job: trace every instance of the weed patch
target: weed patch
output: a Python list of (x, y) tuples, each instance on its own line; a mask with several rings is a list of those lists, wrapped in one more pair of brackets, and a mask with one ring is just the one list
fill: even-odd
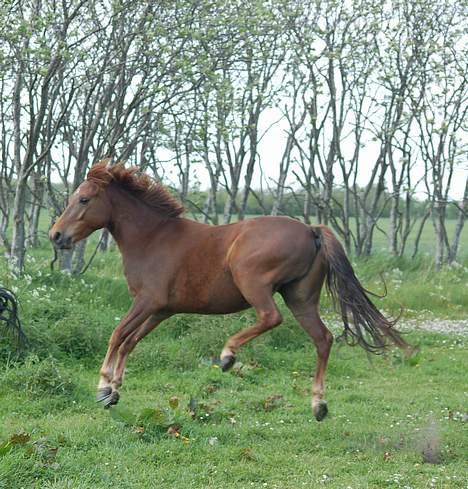
[(3, 372), (2, 377), (4, 383), (11, 388), (27, 393), (31, 396), (41, 396), (50, 395), (54, 396), (61, 395), (70, 395), (75, 391), (76, 386), (69, 372), (52, 357), (40, 360), (36, 355), (31, 355), (26, 358), (24, 364), (9, 367)]

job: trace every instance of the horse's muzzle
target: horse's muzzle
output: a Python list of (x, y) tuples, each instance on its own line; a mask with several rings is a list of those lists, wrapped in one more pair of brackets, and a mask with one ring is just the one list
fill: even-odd
[(50, 239), (53, 243), (56, 248), (61, 249), (68, 249), (72, 248), (72, 240), (71, 236), (67, 236), (66, 234), (58, 232), (59, 231), (51, 231), (50, 235), (49, 236)]

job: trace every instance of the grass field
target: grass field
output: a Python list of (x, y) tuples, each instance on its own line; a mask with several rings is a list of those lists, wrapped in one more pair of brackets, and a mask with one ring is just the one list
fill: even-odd
[[(130, 304), (117, 251), (98, 255), (86, 275), (76, 278), (49, 271), (50, 249), (44, 248), (28, 255), (25, 276), (17, 279), (8, 272), (5, 262), (0, 262), (0, 284), (15, 289), (21, 302), (21, 316), (32, 345), (29, 354), (18, 363), (12, 355), (9, 340), (0, 337), (0, 489), (93, 488), (189, 488), (212, 489), (274, 488), (283, 489), (314, 488), (431, 488), (464, 489), (468, 487), (467, 387), (468, 337), (411, 331), (406, 338), (421, 348), (419, 355), (405, 363), (395, 350), (381, 357), (368, 357), (362, 350), (336, 344), (329, 362), (327, 392), (330, 414), (321, 424), (314, 420), (310, 406), (310, 377), (315, 365), (315, 350), (282, 304), (284, 324), (240, 350), (234, 371), (223, 373), (213, 363), (228, 336), (253, 322), (252, 310), (230, 316), (175, 316), (142, 342), (131, 355), (119, 405), (107, 412), (94, 402), (98, 372), (111, 331)], [(380, 254), (371, 259), (355, 261), (356, 270), (367, 288), (382, 292), (381, 271), (389, 288), (387, 297), (376, 302), (394, 316), (404, 307), (402, 322), (407, 318), (441, 318), (466, 319), (468, 311), (468, 264), (465, 258), (456, 266), (436, 272), (427, 257), (393, 259)], [(335, 332), (341, 329), (327, 297), (323, 301), (323, 315)]]
[[(396, 357), (368, 361), (360, 351), (342, 348), (333, 352), (328, 379), (328, 397), (331, 413), (321, 424), (313, 420), (308, 401), (310, 371), (314, 355), (308, 344), (294, 347), (271, 347), (271, 340), (262, 342), (241, 358), (247, 363), (227, 375), (212, 367), (207, 357), (187, 356), (193, 349), (191, 339), (201, 334), (196, 323), (188, 338), (169, 340), (156, 335), (134, 354), (120, 406), (108, 411), (101, 410), (93, 401), (97, 367), (93, 362), (45, 360), (3, 373), (0, 407), (2, 413), (0, 469), (0, 487), (5, 488), (235, 488), (448, 488), (467, 488), (466, 385), (466, 342), (458, 339), (429, 334), (412, 336), (422, 347), (421, 359), (414, 365), (401, 365)], [(185, 355), (174, 352), (178, 343)], [(424, 457), (438, 463), (423, 463)]]

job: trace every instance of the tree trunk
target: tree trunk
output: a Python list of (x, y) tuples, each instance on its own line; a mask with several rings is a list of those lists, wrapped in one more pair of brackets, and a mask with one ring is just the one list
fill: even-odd
[(107, 229), (103, 229), (100, 240), (99, 251), (104, 252), (106, 252), (110, 247), (111, 242), (112, 238), (111, 235)]
[(438, 201), (433, 204), (432, 213), (433, 224), (435, 231), (435, 263), (438, 269), (442, 266), (444, 259), (445, 244), (443, 228), (443, 219), (441, 205)]
[(210, 219), (214, 224), (218, 224), (217, 208), (216, 203), (216, 190), (213, 189), (213, 187), (210, 187), (203, 207), (203, 223), (209, 223)]
[(412, 255), (413, 260), (416, 256), (419, 250), (419, 245), (421, 236), (426, 222), (430, 214), (430, 210), (427, 210), (425, 215), (423, 217), (416, 236)]
[(468, 178), (465, 185), (464, 197), (460, 207), (455, 230), (453, 242), (451, 247), (449, 251), (449, 255), (448, 259), (449, 263), (456, 261), (458, 254), (460, 243), (461, 234), (463, 229), (467, 213), (468, 213)]
[(307, 185), (304, 198), (303, 213), (304, 221), (307, 225), (311, 223), (310, 219), (312, 206), (312, 201), (310, 185)]
[(416, 221), (411, 219), (411, 196), (409, 191), (407, 191), (405, 201), (404, 216), (405, 214), (403, 227), (401, 235), (401, 241), (400, 245), (399, 256), (403, 256), (410, 233)]
[(72, 273), (76, 275), (80, 273), (84, 269), (85, 261), (84, 257), (86, 248), (87, 240), (85, 239), (80, 241), (75, 245), (74, 250), (72, 261)]
[(288, 174), (291, 158), (291, 153), (293, 148), (294, 138), (290, 133), (287, 140), (280, 164), (279, 175), (273, 202), (271, 213), (271, 215), (276, 216), (279, 214), (282, 209), (284, 196), (284, 191)]
[(67, 249), (63, 250), (58, 250), (60, 270), (65, 273), (71, 274), (72, 272), (72, 265), (73, 249)]
[(367, 257), (371, 255), (373, 243), (373, 234), (376, 222), (372, 216), (368, 216), (366, 220), (366, 237), (364, 242), (363, 255)]
[(346, 185), (344, 189), (343, 210), (343, 236), (345, 248), (347, 253), (350, 254), (351, 250), (351, 241), (350, 218), (350, 190), (349, 185)]
[(240, 221), (244, 219), (251, 187), (251, 184), (253, 176), (255, 160), (255, 155), (253, 158), (251, 155), (247, 168), (245, 177), (244, 182), (245, 187), (241, 197), (241, 201), (238, 213), (238, 220)]
[(389, 220), (389, 251), (392, 256), (398, 256), (398, 235), (399, 201), (399, 189), (394, 189), (394, 193), (391, 199), (391, 206)]
[(15, 192), (15, 196), (13, 210), (13, 231), (10, 257), (12, 266), (15, 271), (20, 272), (24, 269), (25, 249), (25, 221), (24, 223), (26, 208), (27, 180), (23, 176), (21, 172), (17, 180)]
[(29, 247), (38, 248), (40, 242), (39, 237), (39, 227), (40, 215), (42, 208), (43, 199), (44, 193), (44, 186), (41, 179), (41, 176), (37, 171), (34, 176), (33, 203), (31, 209), (27, 243)]
[(5, 249), (6, 255), (8, 256), (11, 252), (11, 244), (8, 239), (7, 236), (7, 231), (9, 220), (9, 214), (7, 209), (4, 213), (3, 211), (0, 218), (0, 243)]
[(238, 191), (237, 185), (230, 188), (230, 193), (228, 194), (224, 208), (223, 219), (224, 224), (229, 224), (231, 221), (232, 215), (235, 209), (236, 205), (236, 199)]
[(15, 271), (19, 272), (23, 271), (25, 251), (25, 233), (24, 220), (26, 205), (26, 190), (27, 184), (24, 172), (24, 166), (21, 157), (21, 92), (23, 83), (22, 72), (22, 65), (20, 65), (16, 77), (13, 98), (14, 151), (14, 159), (17, 172), (17, 179), (15, 187), (15, 195), (13, 207), (13, 231), (10, 258), (12, 267)]

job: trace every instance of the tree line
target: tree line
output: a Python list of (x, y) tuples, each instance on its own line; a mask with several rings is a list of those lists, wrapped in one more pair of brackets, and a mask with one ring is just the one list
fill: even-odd
[[(26, 249), (38, 245), (40, 213), (59, 214), (93, 162), (106, 157), (130, 162), (164, 181), (169, 167), (174, 168), (173, 189), (198, 218), (216, 224), (246, 217), (254, 207), (262, 213), (276, 215), (285, 214), (334, 226), (348, 251), (369, 256), (380, 217), (389, 216), (388, 249), (395, 257), (406, 252), (410, 232), (420, 236), (424, 225), (434, 229), (434, 258), (437, 265), (457, 259), (468, 203), (468, 184), (461, 199), (452, 199), (453, 184), (467, 160), (468, 60), (466, 43), (468, 2), (456, 0), (441, 1), (311, 0), (199, 1), (99, 0), (7, 0), (0, 5), (0, 239), (13, 266), (22, 270)], [(269, 176), (268, 162), (261, 159), (260, 147), (277, 125), (283, 133), (275, 176)], [(61, 257), (62, 267), (79, 271), (82, 267), (85, 242)], [(207, 175), (207, 188), (200, 188), (199, 169)], [(447, 218), (456, 218), (455, 232), (447, 231)]]

